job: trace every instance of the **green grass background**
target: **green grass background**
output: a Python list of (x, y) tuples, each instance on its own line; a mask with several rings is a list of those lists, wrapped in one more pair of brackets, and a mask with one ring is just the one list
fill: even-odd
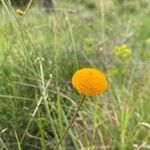
[[(85, 67), (95, 67), (106, 73), (109, 84), (109, 88), (103, 95), (96, 97), (87, 97), (85, 102), (74, 124), (70, 130), (68, 135), (59, 149), (74, 150), (84, 149), (87, 150), (111, 149), (118, 150), (150, 149), (150, 99), (149, 95), (150, 79), (150, 67), (149, 63), (150, 57), (150, 42), (147, 42), (150, 37), (150, 0), (125, 0), (127, 1), (108, 0), (68, 1), (55, 0), (55, 10), (50, 13), (45, 13), (38, 5), (32, 6), (27, 12), (25, 16), (21, 16), (15, 13), (15, 8), (5, 4), (0, 9), (0, 149), (21, 150), (34, 150), (38, 149), (47, 150), (51, 150), (55, 146), (63, 132), (69, 123), (77, 107), (82, 96), (77, 93), (72, 87), (70, 81), (73, 74), (77, 69)], [(132, 50), (132, 55), (127, 61), (121, 62), (113, 53), (114, 47), (122, 44), (127, 44)], [(34, 117), (32, 115), (36, 107), (40, 99), (41, 103)]]

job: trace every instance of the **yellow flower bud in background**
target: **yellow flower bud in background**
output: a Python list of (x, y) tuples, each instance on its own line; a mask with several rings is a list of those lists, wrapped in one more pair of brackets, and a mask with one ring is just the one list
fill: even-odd
[(125, 60), (129, 59), (130, 55), (131, 57), (132, 51), (126, 44), (125, 44), (118, 46), (114, 48), (114, 55), (116, 55), (121, 61), (125, 61)]

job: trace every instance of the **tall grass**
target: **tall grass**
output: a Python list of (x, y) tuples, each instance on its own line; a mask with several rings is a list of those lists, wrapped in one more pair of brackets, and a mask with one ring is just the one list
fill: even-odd
[[(124, 1), (124, 4), (117, 1), (100, 1), (92, 0), (83, 3), (79, 1), (75, 2), (67, 1), (63, 2), (55, 1), (56, 10), (50, 13), (45, 13), (35, 6), (32, 6), (27, 12), (25, 16), (19, 16), (13, 7), (3, 2), (0, 11), (0, 149), (20, 149), (53, 149), (69, 123), (79, 103), (80, 95), (73, 90), (70, 81), (73, 72), (79, 68), (86, 67), (95, 67), (100, 69), (107, 74), (109, 85), (109, 89), (106, 93), (99, 97), (87, 98), (74, 124), (69, 132), (69, 134), (63, 142), (61, 149), (85, 149), (89, 150), (100, 149), (119, 149), (123, 150), (128, 149), (150, 149), (150, 112), (149, 91), (150, 82), (149, 61), (150, 51), (149, 53), (150, 44), (144, 41), (150, 38), (149, 25), (150, 20), (149, 16), (150, 0), (140, 1)], [(132, 55), (129, 60), (122, 62), (113, 54), (114, 46), (126, 43), (132, 50)], [(116, 73), (112, 73), (114, 69)]]

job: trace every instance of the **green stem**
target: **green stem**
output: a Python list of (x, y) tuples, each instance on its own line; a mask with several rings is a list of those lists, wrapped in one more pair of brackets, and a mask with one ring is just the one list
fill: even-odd
[(78, 114), (78, 112), (79, 112), (82, 105), (84, 101), (86, 96), (82, 96), (84, 97), (82, 98), (78, 107), (71, 121), (66, 129), (62, 135), (54, 149), (55, 150), (57, 150), (65, 137), (67, 134), (69, 130), (73, 124)]

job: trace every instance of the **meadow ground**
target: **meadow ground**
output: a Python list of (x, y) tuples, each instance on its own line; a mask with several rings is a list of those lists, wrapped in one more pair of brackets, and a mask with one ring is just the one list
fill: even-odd
[[(69, 123), (75, 111), (82, 96), (77, 93), (72, 87), (70, 81), (73, 74), (77, 69), (87, 67), (94, 67), (104, 72), (107, 76), (109, 87), (105, 93), (97, 97), (87, 97), (85, 102), (66, 138), (59, 149), (76, 150), (82, 149), (89, 150), (109, 149), (120, 150), (135, 150), (150, 149), (150, 99), (148, 90), (150, 86), (150, 67), (149, 63), (150, 57), (150, 0), (141, 0), (111, 1), (91, 0), (83, 2), (75, 2), (69, 1), (61, 2), (55, 1), (56, 10), (50, 13), (46, 13), (35, 5), (30, 8), (25, 15), (20, 15), (15, 13), (15, 9), (4, 4), (0, 9), (0, 149), (20, 150), (53, 149), (62, 134)], [(118, 54), (114, 52), (115, 46), (119, 46), (121, 53)], [(130, 50), (131, 53), (126, 53), (120, 45), (124, 45), (125, 49)], [(39, 107), (36, 105), (40, 101)]]

